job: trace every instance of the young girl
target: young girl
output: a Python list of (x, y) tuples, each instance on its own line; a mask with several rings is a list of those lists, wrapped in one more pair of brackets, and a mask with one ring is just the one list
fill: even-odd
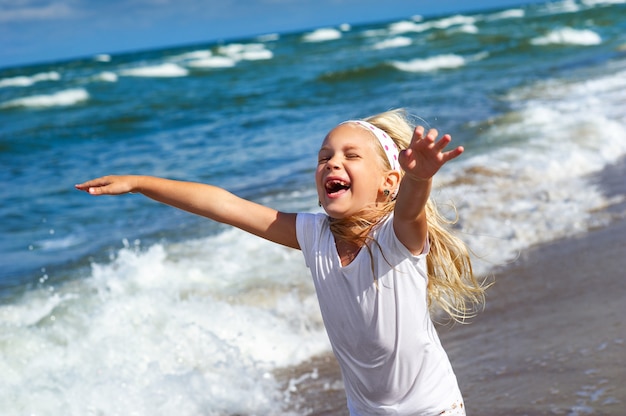
[(315, 177), (319, 201), (326, 214), (284, 213), (240, 198), (223, 189), (208, 185), (143, 176), (108, 176), (86, 182), (75, 187), (94, 195), (113, 195), (138, 192), (163, 203), (234, 226), (271, 241), (302, 251), (313, 278), (325, 326), (344, 379), (350, 415), (465, 415), (464, 405), (457, 381), (430, 317), (429, 306), (437, 304), (454, 320), (461, 320), (484, 300), (483, 288), (473, 276), (468, 253), (463, 243), (444, 229), (443, 221), (429, 197), (433, 175), (447, 162), (463, 153), (462, 146), (444, 152), (452, 137), (445, 135), (437, 141), (437, 131), (411, 127), (402, 110), (394, 110), (361, 120), (353, 120), (338, 124), (325, 138), (320, 149)]

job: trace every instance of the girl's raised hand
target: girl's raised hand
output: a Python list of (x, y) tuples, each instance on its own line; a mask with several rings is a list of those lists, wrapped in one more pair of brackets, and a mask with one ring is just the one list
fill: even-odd
[(408, 148), (400, 152), (399, 159), (400, 164), (408, 177), (423, 181), (431, 179), (445, 163), (459, 156), (464, 150), (461, 145), (449, 151), (444, 151), (445, 148), (452, 140), (449, 134), (444, 135), (439, 141), (435, 141), (439, 132), (435, 129), (430, 129), (425, 136), (423, 126), (416, 127), (410, 144)]
[(135, 190), (136, 184), (136, 177), (132, 176), (106, 176), (95, 179), (80, 184), (74, 185), (76, 189), (87, 192), (92, 195), (118, 195), (136, 191)]

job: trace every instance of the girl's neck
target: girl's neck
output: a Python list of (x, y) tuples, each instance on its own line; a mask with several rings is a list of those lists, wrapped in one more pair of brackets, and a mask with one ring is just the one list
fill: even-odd
[(356, 257), (362, 248), (362, 244), (359, 245), (358, 243), (339, 239), (335, 236), (335, 246), (341, 262), (341, 265), (345, 267), (353, 261)]
[(364, 224), (344, 219), (340, 220), (335, 220), (331, 219), (331, 231), (333, 235), (337, 252), (340, 258), (342, 266), (346, 266), (351, 263), (358, 254), (360, 250), (366, 243), (366, 239), (371, 227), (365, 226)]

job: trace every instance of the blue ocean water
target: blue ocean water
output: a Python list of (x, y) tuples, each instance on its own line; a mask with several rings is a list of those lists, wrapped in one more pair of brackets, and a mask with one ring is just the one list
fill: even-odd
[[(357, 26), (345, 25), (298, 33), (276, 34), (222, 43), (209, 43), (0, 69), (0, 181), (3, 199), (0, 228), (0, 408), (3, 414), (58, 414), (71, 403), (73, 414), (106, 413), (168, 414), (170, 408), (181, 414), (243, 414), (276, 412), (284, 406), (285, 395), (272, 376), (272, 369), (296, 364), (328, 347), (301, 255), (135, 195), (95, 198), (74, 190), (73, 184), (110, 173), (138, 173), (216, 184), (244, 197), (288, 211), (317, 210), (313, 175), (317, 150), (327, 131), (345, 119), (363, 117), (392, 108), (405, 107), (422, 123), (448, 133), (467, 150), (438, 176), (433, 197), (444, 204), (452, 200), (461, 216), (457, 230), (480, 256), (479, 271), (506, 262), (531, 245), (584, 231), (612, 220), (603, 209), (624, 197), (609, 199), (588, 178), (626, 155), (626, 1), (567, 0), (537, 5), (460, 15), (419, 17)], [(112, 400), (122, 388), (125, 400)]]

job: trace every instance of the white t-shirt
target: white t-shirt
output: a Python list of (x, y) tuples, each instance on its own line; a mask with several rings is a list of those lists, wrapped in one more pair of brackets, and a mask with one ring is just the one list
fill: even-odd
[[(329, 225), (329, 218), (324, 214), (299, 213), (297, 217), (297, 238), (313, 278), (323, 319), (333, 350), (341, 368), (351, 415), (437, 415), (462, 401), (456, 378), (430, 317), (427, 304), (427, 280), (426, 263), (427, 245), (421, 255), (415, 256), (398, 240), (393, 229), (393, 214), (374, 230), (373, 236), (378, 243), (371, 244), (372, 257), (365, 246), (348, 266), (342, 266)], [(377, 289), (372, 269), (376, 273), (378, 284)]]

